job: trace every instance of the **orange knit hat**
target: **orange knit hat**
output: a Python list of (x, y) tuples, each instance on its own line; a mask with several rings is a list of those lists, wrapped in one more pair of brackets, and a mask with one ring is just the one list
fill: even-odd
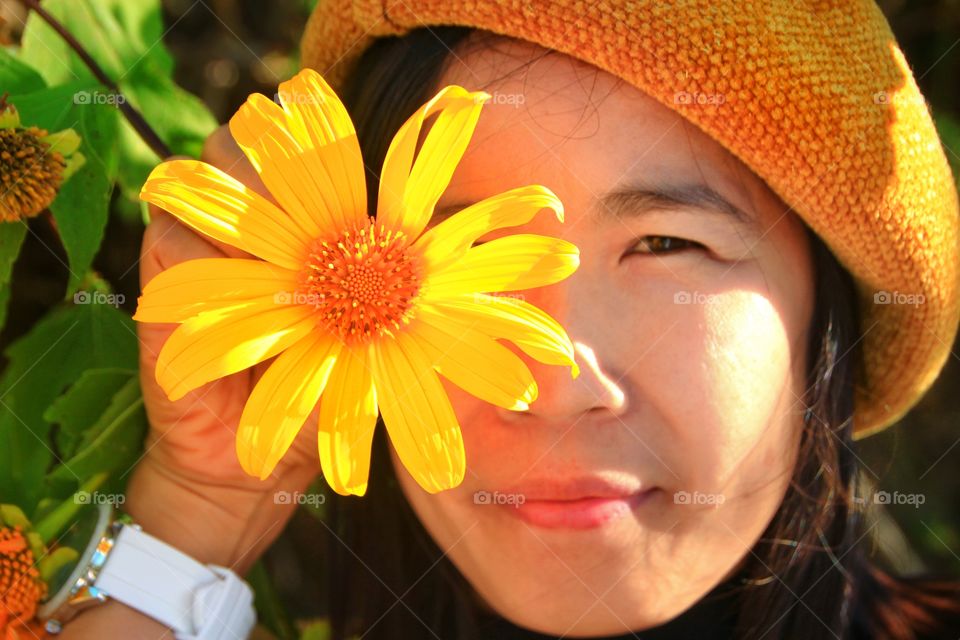
[[(889, 426), (909, 410), (932, 384), (946, 361), (960, 321), (960, 217), (956, 186), (924, 99), (884, 17), (872, 0), (842, 0), (745, 2), (740, 0), (691, 0), (673, 3), (619, 0), (596, 3), (571, 0), (320, 0), (306, 27), (302, 43), (302, 63), (321, 72), (336, 89), (363, 52), (378, 37), (403, 34), (420, 26), (457, 25), (478, 28), (529, 41), (590, 63), (634, 85), (701, 128), (739, 158), (769, 185), (824, 241), (857, 281), (867, 379), (857, 382), (854, 432), (857, 439)], [(723, 95), (722, 101), (700, 98)]]

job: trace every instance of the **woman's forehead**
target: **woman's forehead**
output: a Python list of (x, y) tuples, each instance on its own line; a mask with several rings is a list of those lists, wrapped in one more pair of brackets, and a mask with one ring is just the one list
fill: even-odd
[(545, 184), (566, 199), (580, 205), (632, 184), (702, 185), (715, 191), (760, 220), (783, 211), (754, 212), (758, 198), (780, 210), (779, 203), (767, 186), (722, 146), (671, 109), (613, 75), (572, 57), (515, 39), (496, 37), (471, 43), (453, 53), (437, 85), (459, 84), (471, 90), (485, 90), (492, 96), (484, 109), (469, 147), (454, 177), (444, 203), (478, 199), (505, 189), (532, 183)]

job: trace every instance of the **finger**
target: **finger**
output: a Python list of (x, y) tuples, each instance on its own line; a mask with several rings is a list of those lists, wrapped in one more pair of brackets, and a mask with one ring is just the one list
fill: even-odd
[[(159, 273), (181, 262), (199, 258), (226, 257), (225, 252), (212, 244), (161, 209), (152, 206), (152, 218), (143, 235), (139, 267), (141, 290)], [(162, 346), (177, 327), (177, 323), (150, 323), (138, 322), (136, 327), (140, 346), (139, 350), (142, 388), (148, 404), (148, 412), (157, 410), (154, 399), (165, 399), (165, 395), (155, 378), (156, 361)], [(176, 409), (162, 402), (159, 406), (164, 414), (151, 416), (152, 424), (167, 424), (176, 417), (178, 411), (189, 405), (191, 400), (178, 404)]]
[(200, 159), (222, 170), (272, 202), (278, 204), (264, 184), (256, 170), (233, 138), (229, 130), (229, 126), (225, 124), (220, 126), (205, 140)]
[[(159, 273), (177, 264), (190, 260), (202, 258), (244, 257), (242, 253), (236, 254), (239, 250), (229, 247), (215, 245), (178, 221), (171, 214), (152, 206), (151, 221), (144, 232), (142, 240), (139, 265), (140, 271), (140, 284), (142, 289)], [(227, 253), (227, 249), (232, 249), (231, 254)]]
[[(173, 216), (161, 208), (153, 204), (148, 204), (148, 218), (151, 224), (147, 228), (141, 248), (141, 261), (143, 261), (148, 251), (162, 254), (176, 250), (172, 243), (173, 239), (163, 242), (173, 230), (172, 223), (203, 240), (209, 245), (217, 249), (218, 253), (212, 256), (207, 254), (207, 250), (203, 250), (197, 255), (186, 255), (182, 258), (171, 262), (166, 266), (170, 266), (184, 260), (202, 257), (225, 257), (246, 258), (253, 257), (248, 253), (227, 244), (206, 236), (201, 236), (176, 220)], [(162, 230), (150, 232), (153, 220), (159, 216), (170, 220), (162, 224)], [(166, 160), (191, 159), (186, 156), (171, 156)], [(150, 279), (145, 280), (143, 271), (141, 268), (141, 287)], [(199, 249), (199, 245), (189, 242), (190, 249)], [(176, 239), (182, 240), (184, 236), (180, 235)], [(150, 277), (156, 274), (151, 273)]]
[[(238, 407), (242, 407), (244, 391), (237, 395), (236, 391), (249, 389), (269, 363), (264, 363), (250, 371), (240, 372), (225, 379), (212, 382), (175, 402), (169, 402), (155, 378), (155, 367), (161, 347), (178, 325), (173, 323), (142, 323), (137, 323), (137, 331), (140, 342), (140, 377), (149, 412), (156, 414), (151, 416), (151, 423), (157, 425), (171, 425), (182, 419), (185, 411), (196, 410), (195, 403), (215, 386), (222, 386)], [(151, 204), (148, 209), (149, 223), (143, 235), (140, 258), (140, 283), (142, 288), (159, 273), (179, 263), (194, 259), (216, 257), (248, 258), (253, 256), (237, 248), (197, 233), (161, 208)], [(252, 165), (230, 135), (228, 126), (224, 125), (215, 130), (205, 141), (200, 159), (219, 168), (261, 195), (275, 202)]]

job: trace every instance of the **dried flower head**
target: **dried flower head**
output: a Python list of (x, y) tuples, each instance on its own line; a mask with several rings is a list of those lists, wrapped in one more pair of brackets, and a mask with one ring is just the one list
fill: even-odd
[(0, 97), (0, 221), (14, 222), (38, 215), (52, 203), (64, 181), (83, 164), (83, 157), (77, 150), (80, 144), (80, 138), (71, 128), (52, 134), (37, 127), (22, 127), (19, 115), (15, 107), (7, 102), (6, 95)]

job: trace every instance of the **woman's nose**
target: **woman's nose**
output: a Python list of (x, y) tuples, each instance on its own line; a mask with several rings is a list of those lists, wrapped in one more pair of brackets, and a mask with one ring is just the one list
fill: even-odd
[(626, 345), (617, 344), (617, 333), (611, 330), (614, 321), (600, 305), (591, 303), (588, 292), (593, 287), (581, 287), (576, 273), (566, 280), (546, 287), (524, 292), (524, 299), (549, 314), (563, 326), (572, 342), (580, 374), (576, 379), (572, 378), (569, 367), (543, 364), (514, 349), (527, 365), (537, 382), (538, 396), (527, 411), (520, 412), (498, 409), (503, 422), (540, 421), (559, 424), (571, 424), (590, 412), (599, 418), (604, 414), (619, 416), (627, 410), (627, 395), (621, 385), (625, 372), (618, 371), (615, 364), (622, 361)]

